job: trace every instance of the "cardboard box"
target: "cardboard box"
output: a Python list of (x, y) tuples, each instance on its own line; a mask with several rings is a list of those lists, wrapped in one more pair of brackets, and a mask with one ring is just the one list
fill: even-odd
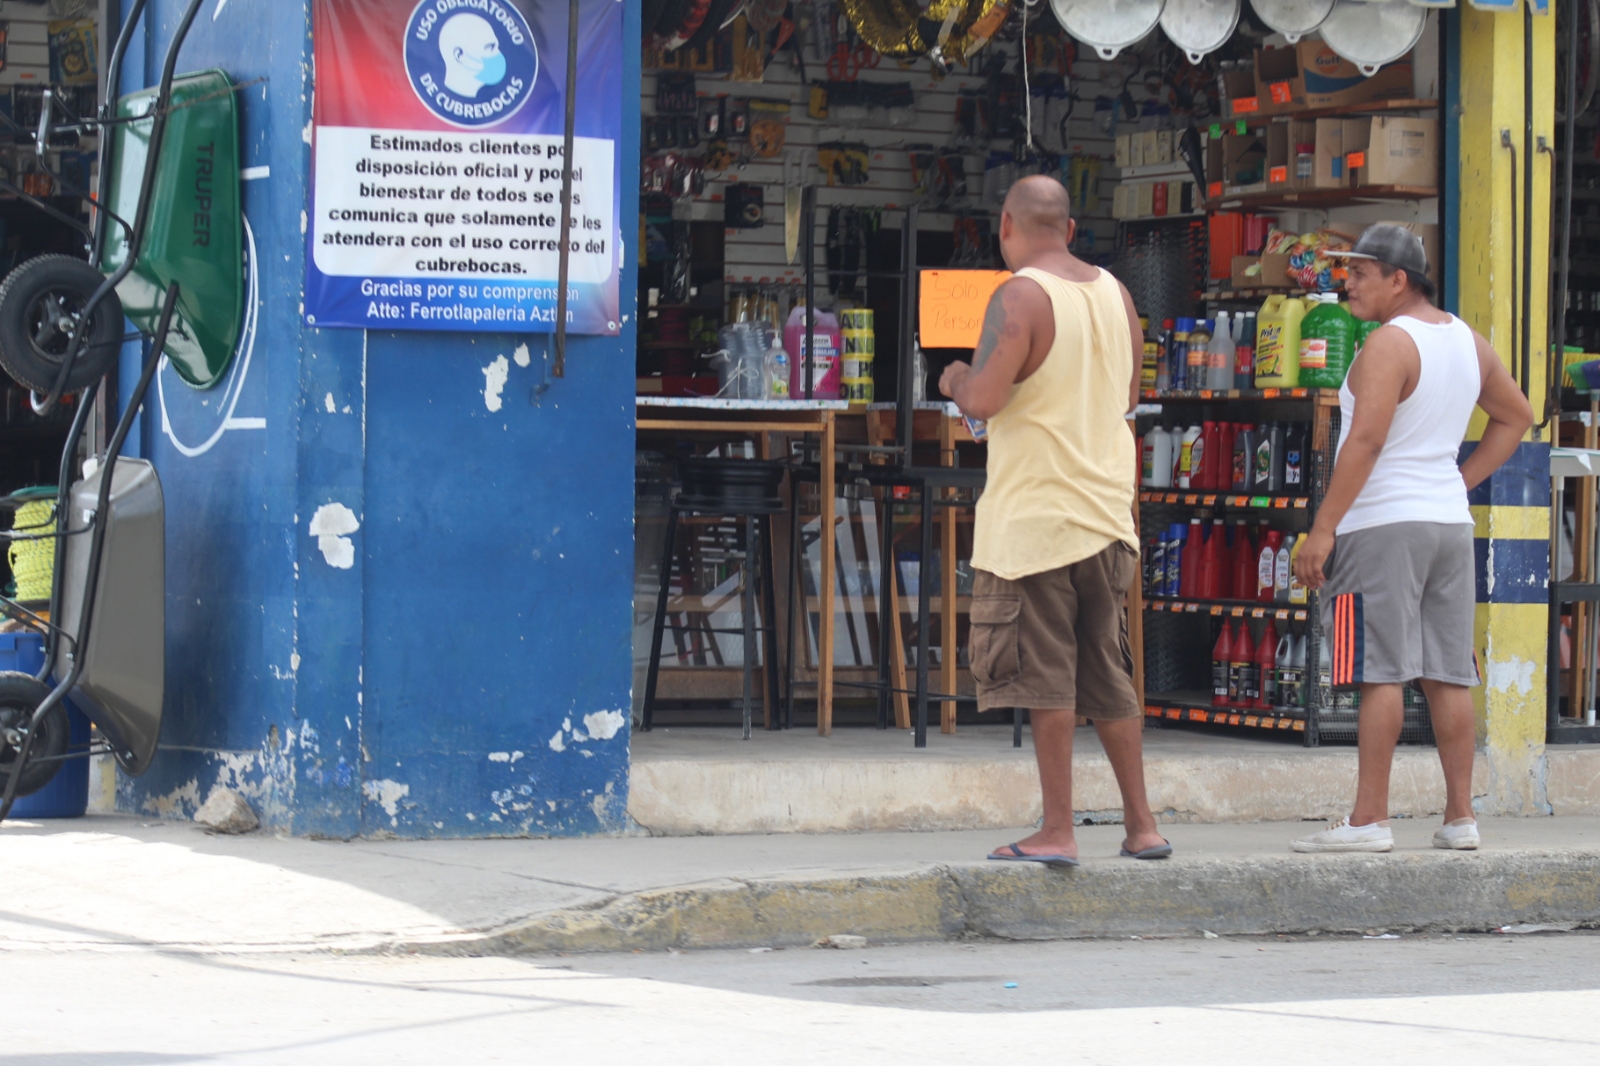
[(1205, 162), (1206, 188), (1202, 190), (1205, 199), (1213, 202), (1221, 198), (1225, 191), (1224, 170), (1224, 159), (1223, 138), (1210, 138), (1206, 141), (1204, 154)]
[(1113, 219), (1121, 220), (1129, 217), (1127, 205), (1131, 185), (1127, 183), (1119, 183), (1114, 188), (1113, 192), (1112, 215)]
[(1116, 135), (1114, 142), (1114, 163), (1117, 168), (1122, 169), (1131, 165), (1130, 135), (1125, 133)]
[(1256, 82), (1253, 70), (1227, 70), (1222, 73), (1223, 88), (1227, 98), (1225, 113), (1230, 118), (1252, 116), (1260, 112), (1260, 100), (1257, 94)]
[(1141, 139), (1145, 166), (1159, 165), (1159, 141), (1157, 131), (1149, 130), (1138, 135)]
[[(1316, 125), (1314, 121), (1292, 120), (1286, 124), (1291, 185), (1294, 189), (1314, 188)], [(1303, 170), (1300, 150), (1302, 146), (1310, 146), (1307, 150)]]
[(1266, 178), (1268, 190), (1285, 191), (1296, 187), (1294, 183), (1294, 159), (1290, 139), (1290, 127), (1288, 123), (1276, 122), (1269, 125), (1266, 132)]
[[(1233, 256), (1231, 283), (1234, 289), (1266, 288), (1282, 288), (1293, 287), (1287, 273), (1290, 256), (1283, 254), (1266, 254), (1259, 256)], [(1254, 272), (1250, 272), (1251, 267), (1258, 267)]]
[(1207, 221), (1208, 232), (1209, 266), (1208, 277), (1215, 279), (1231, 278), (1232, 257), (1243, 254), (1244, 214), (1219, 211), (1211, 214)]
[(1157, 131), (1157, 140), (1156, 144), (1157, 152), (1156, 162), (1162, 165), (1171, 164), (1174, 160), (1175, 142), (1175, 133), (1170, 130)]
[(1253, 134), (1225, 134), (1222, 139), (1223, 145), (1222, 160), (1224, 186), (1227, 194), (1236, 195), (1265, 191), (1268, 187), (1266, 176), (1266, 143), (1264, 138)]
[(1361, 148), (1365, 155), (1356, 160), (1349, 159), (1349, 152), (1357, 150), (1346, 144), (1347, 163), (1354, 172), (1357, 185), (1407, 185), (1434, 188), (1438, 183), (1439, 157), (1438, 120), (1381, 116), (1366, 120), (1368, 131)]
[(1311, 188), (1341, 188), (1347, 185), (1344, 163), (1344, 120), (1336, 118), (1315, 120), (1315, 148)]
[(1133, 167), (1141, 167), (1145, 165), (1144, 152), (1144, 142), (1142, 133), (1129, 133), (1129, 165)]
[(1154, 213), (1153, 195), (1154, 183), (1146, 182), (1136, 185), (1136, 205), (1134, 209), (1134, 217), (1151, 217)]
[(1167, 194), (1168, 214), (1186, 214), (1196, 210), (1192, 197), (1193, 183), (1180, 180), (1169, 181)]
[(1260, 114), (1267, 115), (1286, 114), (1307, 107), (1307, 91), (1302, 67), (1301, 50), (1297, 47), (1256, 49), (1253, 75)]
[(1342, 58), (1321, 40), (1300, 40), (1296, 48), (1304, 108), (1337, 107), (1383, 100), (1410, 98), (1414, 91), (1414, 73), (1411, 53), (1381, 68), (1371, 77), (1364, 76), (1356, 65)]

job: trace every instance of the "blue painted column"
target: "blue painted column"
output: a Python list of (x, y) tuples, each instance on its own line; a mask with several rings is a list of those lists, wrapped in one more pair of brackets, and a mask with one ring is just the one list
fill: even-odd
[[(168, 506), (168, 690), (160, 756), (146, 776), (118, 781), (119, 807), (187, 817), (218, 783), (244, 791), (268, 828), (319, 837), (549, 835), (617, 831), (625, 826), (631, 669), (634, 320), (636, 269), (630, 254), (621, 282), (626, 317), (621, 338), (573, 337), (565, 379), (549, 379), (546, 336), (306, 329), (301, 319), (313, 84), (310, 0), (207, 0), (180, 57), (179, 71), (219, 67), (246, 87), (240, 91), (253, 318), (228, 379), (199, 393), (165, 371), (149, 400), (138, 445), (161, 473)], [(185, 0), (153, 0), (125, 69), (123, 92), (153, 84)], [(631, 252), (637, 205), (638, 111), (630, 109), (619, 149), (620, 235)], [(639, 98), (639, 7), (625, 3), (624, 101)], [(564, 80), (564, 53), (548, 59), (550, 76)], [(136, 345), (128, 346), (123, 377), (137, 364)]]

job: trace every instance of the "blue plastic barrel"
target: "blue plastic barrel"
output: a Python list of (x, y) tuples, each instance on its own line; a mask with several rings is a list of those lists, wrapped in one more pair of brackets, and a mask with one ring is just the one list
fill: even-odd
[[(83, 816), (86, 812), (88, 793), (88, 759), (81, 757), (63, 761), (50, 783), (36, 793), (16, 800), (11, 812), (12, 818), (66, 818)], [(37, 674), (43, 664), (44, 650), (42, 634), (30, 632), (0, 633), (0, 670)], [(70, 752), (86, 751), (90, 743), (90, 720), (68, 699), (66, 706), (70, 727)]]

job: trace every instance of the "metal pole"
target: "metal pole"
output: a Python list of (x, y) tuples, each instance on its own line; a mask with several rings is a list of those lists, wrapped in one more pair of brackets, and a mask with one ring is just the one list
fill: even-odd
[(1521, 377), (1525, 393), (1531, 401), (1531, 324), (1532, 230), (1534, 154), (1535, 150), (1533, 104), (1533, 43), (1532, 2), (1523, 4), (1524, 24), (1523, 54), (1524, 58), (1524, 116), (1525, 124), (1522, 156), (1523, 178), (1522, 201), (1521, 354)]
[(815, 227), (816, 187), (808, 184), (803, 191), (802, 205), (802, 228), (804, 232), (804, 259), (806, 312), (804, 318), (804, 335), (800, 348), (800, 355), (803, 361), (804, 398), (809, 401), (814, 397), (814, 363), (813, 359), (815, 302)]
[(575, 108), (577, 81), (580, 0), (569, 0), (563, 162), (561, 203), (562, 207), (558, 269), (558, 286), (556, 314), (555, 350), (552, 371), (553, 377), (564, 377), (567, 348), (567, 315), (572, 213), (573, 156), (575, 135)]
[(912, 465), (912, 453), (914, 410), (914, 358), (918, 295), (918, 207), (912, 206), (907, 209), (902, 242), (902, 293), (899, 386), (897, 400), (897, 443), (901, 450), (901, 463), (906, 467)]
[(928, 566), (932, 550), (932, 487), (924, 481), (919, 488), (921, 504), (920, 556), (918, 564), (918, 622), (915, 736), (913, 745), (917, 748), (926, 747), (927, 740), (929, 680), (929, 637), (931, 602), (931, 575), (934, 571)]
[[(1551, 444), (1560, 446), (1560, 385), (1564, 360), (1570, 262), (1576, 109), (1578, 15), (1574, 5), (1572, 19), (1567, 28), (1567, 79), (1565, 89), (1565, 123), (1563, 149), (1560, 250), (1556, 291), (1552, 296), (1559, 309), (1554, 316), (1555, 334), (1554, 380), (1547, 383), (1547, 418), (1552, 419)], [(1551, 568), (1547, 658), (1547, 732), (1560, 728), (1560, 631), (1561, 605), (1557, 588), (1564, 517), (1564, 480), (1552, 478)], [(1600, 32), (1600, 26), (1590, 26), (1591, 34)]]

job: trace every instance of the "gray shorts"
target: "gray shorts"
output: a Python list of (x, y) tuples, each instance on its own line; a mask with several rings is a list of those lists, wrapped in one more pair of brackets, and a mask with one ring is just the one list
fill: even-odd
[(1402, 521), (1339, 535), (1326, 574), (1328, 580), (1320, 598), (1321, 621), (1331, 654), (1331, 680), (1336, 689), (1367, 684), (1392, 684), (1424, 679), (1472, 687), (1480, 682), (1474, 647), (1475, 597), (1474, 528), (1470, 525)]

